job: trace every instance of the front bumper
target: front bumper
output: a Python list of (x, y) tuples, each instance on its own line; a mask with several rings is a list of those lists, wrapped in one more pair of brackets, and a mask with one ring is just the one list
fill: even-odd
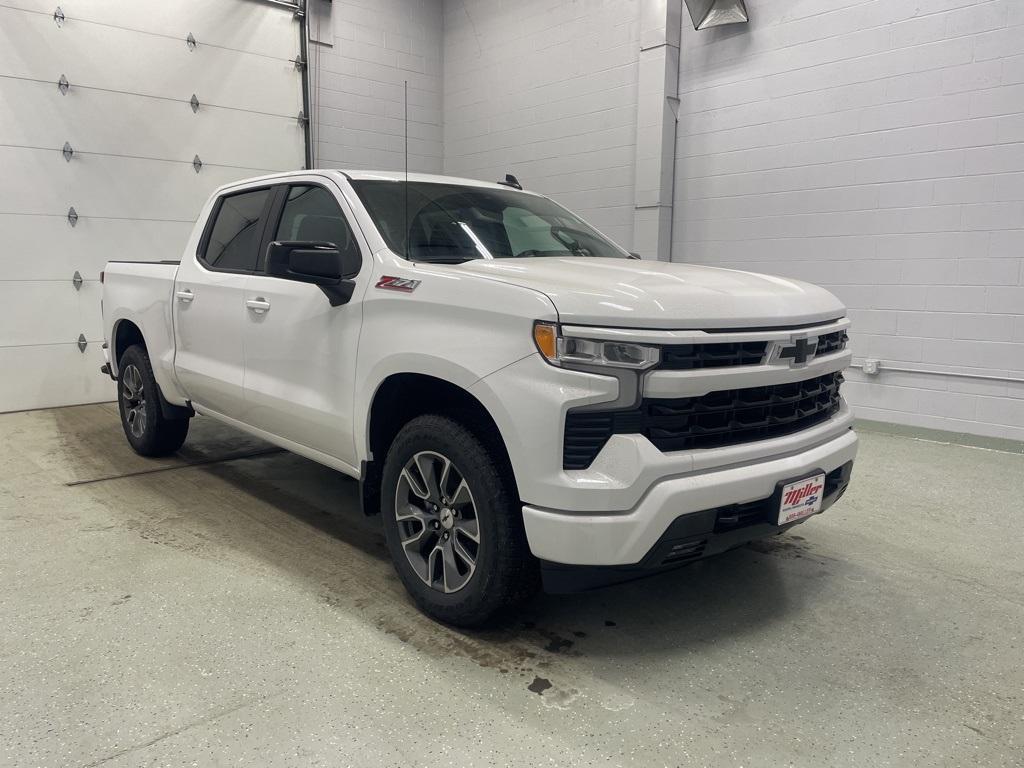
[[(657, 560), (659, 542), (680, 538), (679, 531), (693, 537), (706, 539), (703, 551), (712, 554), (758, 537), (757, 530), (727, 536), (716, 543), (711, 541), (724, 532), (715, 533), (716, 521), (722, 508), (765, 500), (773, 496), (778, 483), (822, 471), (830, 476), (853, 462), (857, 448), (857, 435), (848, 428), (839, 435), (801, 451), (763, 461), (739, 463), (715, 469), (664, 477), (653, 483), (633, 507), (623, 512), (592, 513), (554, 510), (528, 505), (523, 506), (524, 523), (532, 553), (543, 561), (565, 565), (594, 566), (624, 566), (643, 569)], [(762, 535), (782, 529), (772, 525)], [(839, 497), (833, 488), (829, 504)], [(850, 479), (847, 470), (842, 487)]]
[[(555, 594), (575, 593), (649, 576), (686, 565), (730, 550), (759, 539), (778, 534), (811, 518), (780, 526), (770, 522), (773, 513), (778, 507), (778, 493), (764, 499), (744, 505), (729, 505), (677, 517), (640, 563), (633, 565), (605, 566), (575, 565), (541, 561), (541, 570), (545, 592)], [(826, 483), (827, 492), (823, 500), (822, 512), (841, 497), (848, 487), (853, 467), (852, 460), (829, 474)]]

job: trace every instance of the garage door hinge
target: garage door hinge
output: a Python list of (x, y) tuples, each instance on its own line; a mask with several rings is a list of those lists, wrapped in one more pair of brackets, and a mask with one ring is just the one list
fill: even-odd
[(79, 218), (79, 216), (73, 206), (69, 208), (67, 215), (67, 219), (69, 223), (74, 228)]
[(192, 166), (197, 174), (199, 173), (203, 165), (203, 163), (197, 153), (192, 162)]
[(74, 154), (74, 148), (66, 141), (62, 149), (62, 154), (64, 158), (68, 162), (70, 162)]
[(62, 27), (65, 21), (65, 16), (60, 6), (58, 6), (53, 14), (53, 19), (58, 27), (58, 28)]
[(72, 282), (74, 287), (75, 287), (76, 291), (80, 290), (83, 283), (83, 279), (79, 271), (76, 270), (73, 276)]
[(198, 99), (196, 94), (193, 94), (190, 101), (190, 105), (192, 109), (193, 113), (197, 113), (199, 109), (200, 103)]
[(197, 46), (197, 41), (193, 34), (190, 32), (186, 39), (186, 44), (189, 50), (190, 51), (194, 51)]
[(308, 119), (305, 115), (303, 111), (300, 110), (297, 116), (297, 121), (301, 126), (305, 126), (308, 121)]
[(84, 353), (89, 343), (83, 333), (78, 337), (77, 344), (80, 352)]
[(307, 65), (305, 60), (302, 57), (301, 52), (292, 60), (296, 69), (300, 71), (304, 71)]
[(57, 83), (58, 89), (62, 95), (66, 95), (69, 89), (70, 85), (68, 80), (63, 73)]

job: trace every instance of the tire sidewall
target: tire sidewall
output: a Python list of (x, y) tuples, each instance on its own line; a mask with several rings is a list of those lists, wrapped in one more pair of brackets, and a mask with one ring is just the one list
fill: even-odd
[[(483, 610), (500, 576), (498, 572), (498, 550), (501, 545), (503, 527), (499, 516), (509, 514), (510, 500), (506, 485), (485, 448), (465, 427), (447, 418), (438, 416), (422, 416), (410, 422), (399, 433), (388, 452), (382, 476), (381, 510), (388, 548), (400, 578), (417, 603), (427, 612), (443, 620), (462, 623), (462, 616)], [(412, 567), (401, 544), (395, 510), (398, 481), (402, 470), (411, 457), (422, 451), (434, 451), (449, 458), (470, 487), (481, 535), (475, 571), (469, 582), (457, 592), (446, 593), (433, 589), (421, 580)]]

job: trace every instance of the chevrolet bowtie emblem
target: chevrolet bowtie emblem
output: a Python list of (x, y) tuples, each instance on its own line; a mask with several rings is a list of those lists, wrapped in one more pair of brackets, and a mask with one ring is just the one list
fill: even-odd
[(806, 338), (796, 339), (793, 346), (783, 347), (778, 356), (783, 359), (792, 359), (793, 363), (798, 365), (806, 363), (815, 353), (817, 345), (817, 339), (813, 343)]

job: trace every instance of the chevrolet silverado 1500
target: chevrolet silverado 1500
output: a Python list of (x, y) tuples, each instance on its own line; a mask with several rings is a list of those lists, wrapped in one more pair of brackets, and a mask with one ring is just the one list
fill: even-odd
[(496, 184), (437, 176), (325, 170), (267, 176), (222, 187), (205, 204), (179, 263), (109, 262), (104, 274), (103, 308), (107, 361), (104, 370), (116, 380), (124, 433), (135, 451), (151, 457), (179, 449), (194, 413), (209, 416), (359, 479), (364, 511), (381, 514), (387, 544), (400, 578), (421, 610), (450, 624), (478, 625), (543, 585), (551, 591), (572, 591), (660, 572), (784, 530), (829, 507), (847, 488), (858, 441), (840, 387), (849, 358), (845, 309), (828, 291), (799, 281), (705, 266), (638, 260), (576, 216), (544, 196), (520, 190), (513, 177)]

